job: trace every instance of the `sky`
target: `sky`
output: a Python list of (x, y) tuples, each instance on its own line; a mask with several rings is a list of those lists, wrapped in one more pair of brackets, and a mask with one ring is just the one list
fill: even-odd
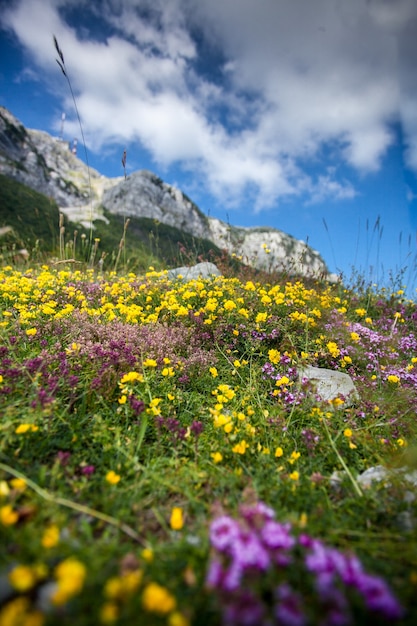
[[(8, 108), (26, 127), (40, 129), (60, 136), (64, 112), (63, 138), (82, 140), (70, 89), (58, 64), (52, 36), (58, 39), (79, 111), (90, 165), (106, 176), (122, 176), (121, 156), (126, 148), (126, 171), (149, 169), (187, 194), (205, 214), (239, 226), (271, 226), (301, 239), (320, 252), (330, 270), (350, 279), (359, 274), (381, 286), (400, 275), (414, 297), (417, 284), (416, 254), (417, 205), (417, 2), (413, 0), (96, 0), (0, 0), (0, 104)], [(83, 148), (77, 154), (85, 160)]]

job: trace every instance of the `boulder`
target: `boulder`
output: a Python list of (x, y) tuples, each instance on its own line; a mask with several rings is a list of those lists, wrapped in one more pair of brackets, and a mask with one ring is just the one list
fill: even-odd
[(324, 401), (330, 401), (341, 396), (343, 397), (345, 406), (349, 406), (355, 402), (359, 397), (357, 390), (350, 376), (345, 373), (325, 368), (320, 368), (312, 366), (306, 366), (299, 369), (299, 376), (306, 379), (314, 385), (317, 395)]
[(192, 266), (186, 266), (168, 270), (168, 278), (172, 280), (177, 279), (188, 281), (195, 279), (201, 278), (203, 279), (221, 275), (221, 273), (215, 264), (208, 262), (202, 262)]

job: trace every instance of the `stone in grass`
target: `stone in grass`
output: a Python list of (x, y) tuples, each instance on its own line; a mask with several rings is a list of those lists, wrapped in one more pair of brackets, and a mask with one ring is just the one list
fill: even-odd
[[(411, 471), (404, 467), (390, 470), (381, 465), (377, 465), (369, 468), (357, 476), (356, 480), (359, 486), (363, 489), (370, 489), (373, 483), (383, 483), (384, 487), (391, 486), (390, 478), (402, 478), (405, 491), (403, 497), (404, 502), (409, 505), (415, 501), (417, 489), (417, 470)], [(403, 531), (409, 532), (414, 530), (416, 526), (416, 520), (410, 509), (400, 512), (396, 517), (396, 521), (399, 528)], [(334, 488), (339, 490), (343, 479), (346, 473), (342, 471), (334, 471), (330, 478), (330, 485)]]
[(185, 281), (189, 281), (194, 279), (203, 278), (201, 279), (209, 278), (213, 276), (221, 276), (221, 273), (215, 264), (208, 262), (202, 262), (192, 266), (186, 266), (168, 270), (168, 278), (172, 280), (175, 279), (181, 279)]
[(405, 468), (399, 468), (391, 471), (380, 465), (368, 469), (358, 476), (357, 481), (362, 488), (369, 488), (373, 482), (387, 481), (387, 484), (390, 476), (394, 476), (400, 477), (406, 481), (408, 486), (412, 489), (412, 491), (406, 490), (404, 497), (405, 501), (410, 502), (415, 501), (417, 486), (417, 470), (409, 471)]
[(330, 401), (341, 396), (344, 398), (344, 405), (349, 406), (359, 399), (359, 396), (355, 386), (350, 376), (345, 373), (324, 368), (319, 368), (312, 366), (305, 366), (299, 370), (299, 377), (306, 379), (312, 383), (320, 399), (324, 401)]

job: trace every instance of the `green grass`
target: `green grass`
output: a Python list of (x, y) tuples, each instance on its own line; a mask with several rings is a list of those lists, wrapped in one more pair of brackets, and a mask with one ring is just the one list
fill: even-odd
[[(241, 574), (240, 591), (224, 593), (219, 584), (205, 584), (213, 559), (231, 563), (210, 540), (210, 524), (225, 512), (248, 530), (243, 505), (267, 504), (294, 539), (306, 534), (341, 552), (356, 554), (369, 574), (385, 579), (406, 611), (399, 624), (415, 624), (417, 577), (417, 506), (401, 472), (416, 468), (417, 355), (416, 305), (397, 293), (383, 295), (272, 277), (248, 281), (246, 274), (187, 283), (167, 281), (164, 272), (97, 274), (94, 269), (78, 271), (62, 263), (55, 269), (34, 266), (22, 272), (4, 266), (0, 273), (0, 529), (3, 547), (0, 558), (1, 624), (33, 623), (210, 625), (233, 623), (223, 615), (248, 600), (238, 593), (252, 593), (264, 612), (279, 606), (274, 589), (288, 583), (299, 595), (310, 624), (315, 624), (326, 609), (314, 587), (314, 574), (307, 572), (301, 542), (292, 549), (292, 563), (260, 572), (256, 568)], [(360, 397), (351, 407), (338, 400), (326, 404), (315, 397), (314, 390), (297, 377), (297, 370), (306, 363), (350, 373)], [(348, 588), (346, 596), (353, 624), (388, 623), (366, 608), (357, 593)], [(392, 471), (390, 478), (367, 489), (357, 481), (362, 471), (380, 464)], [(154, 240), (165, 250), (164, 229), (159, 226)], [(259, 533), (263, 523), (259, 515), (251, 533)]]
[(5, 259), (7, 259), (7, 253), (11, 248), (11, 244), (16, 244), (31, 251), (38, 250), (42, 252), (50, 251), (57, 248), (59, 239), (59, 211), (55, 201), (6, 176), (0, 174), (0, 204), (1, 208), (0, 227), (8, 226), (13, 229), (13, 237), (6, 240), (0, 240), (0, 245), (4, 246), (3, 253)]

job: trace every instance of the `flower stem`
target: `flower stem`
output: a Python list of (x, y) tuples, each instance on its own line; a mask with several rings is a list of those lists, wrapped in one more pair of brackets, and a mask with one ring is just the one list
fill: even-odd
[(6, 464), (0, 463), (0, 469), (17, 478), (24, 480), (28, 487), (37, 493), (40, 497), (49, 502), (68, 508), (72, 509), (80, 513), (91, 516), (119, 529), (125, 534), (139, 543), (145, 545), (144, 541), (133, 528), (113, 517), (84, 505), (75, 502), (52, 494), (18, 471)]

